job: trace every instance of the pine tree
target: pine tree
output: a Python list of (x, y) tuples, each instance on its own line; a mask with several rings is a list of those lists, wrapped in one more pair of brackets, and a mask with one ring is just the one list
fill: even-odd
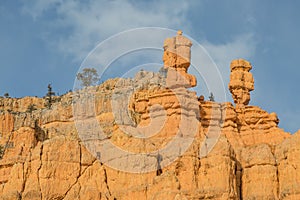
[(31, 113), (35, 110), (36, 110), (35, 104), (30, 104), (27, 108), (27, 112)]
[(5, 93), (4, 96), (5, 98), (9, 98), (10, 97), (9, 93)]
[(50, 109), (52, 105), (52, 96), (56, 94), (52, 91), (52, 87), (51, 84), (48, 84), (48, 91), (46, 95), (46, 102), (45, 106)]
[(214, 96), (212, 92), (210, 92), (209, 101), (215, 102), (213, 101), (215, 101)]

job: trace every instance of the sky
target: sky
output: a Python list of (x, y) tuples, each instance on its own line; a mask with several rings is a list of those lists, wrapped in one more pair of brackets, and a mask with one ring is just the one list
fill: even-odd
[[(285, 130), (292, 133), (297, 131), (300, 127), (300, 98), (299, 81), (300, 67), (298, 62), (300, 50), (300, 14), (299, 10), (300, 1), (294, 0), (280, 1), (267, 0), (263, 1), (255, 0), (230, 0), (224, 1), (212, 0), (178, 1), (174, 0), (158, 1), (102, 0), (98, 1), (92, 0), (81, 1), (77, 0), (0, 0), (0, 55), (1, 61), (0, 70), (0, 96), (7, 92), (13, 97), (36, 96), (44, 96), (47, 91), (47, 84), (51, 83), (55, 92), (61, 94), (73, 88), (76, 75), (85, 59), (98, 44), (118, 34), (138, 28), (149, 27), (159, 27), (166, 30), (183, 30), (184, 35), (199, 43), (215, 64), (227, 91), (230, 71), (229, 67), (231, 60), (239, 58), (247, 59), (253, 66), (252, 72), (255, 80), (255, 90), (251, 92), (251, 99), (250, 104), (258, 106), (269, 112), (276, 112), (280, 120), (279, 126)], [(162, 64), (162, 36), (152, 37), (153, 42), (161, 43), (161, 48), (132, 53), (121, 56), (113, 65), (112, 70), (107, 71), (103, 79), (120, 76), (134, 66), (142, 65), (147, 68), (147, 63)], [(214, 77), (203, 77), (198, 78), (197, 94), (203, 94), (208, 97), (207, 81), (215, 82)], [(200, 74), (205, 74), (205, 70), (211, 70), (210, 65), (205, 63), (196, 67)], [(113, 55), (116, 44), (112, 43), (111, 46), (107, 45), (104, 51), (109, 52)], [(214, 92), (216, 100), (223, 100), (216, 88)], [(192, 52), (192, 58), (201, 58), (197, 52)], [(126, 46), (129, 40), (125, 39), (119, 42)], [(232, 101), (230, 94), (226, 92), (227, 101)], [(143, 39), (137, 36), (137, 40)]]

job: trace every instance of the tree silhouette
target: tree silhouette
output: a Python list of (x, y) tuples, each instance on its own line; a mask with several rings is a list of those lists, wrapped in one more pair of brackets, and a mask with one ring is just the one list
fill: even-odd
[(31, 113), (35, 110), (36, 110), (35, 104), (30, 104), (27, 108), (27, 112)]
[(167, 68), (163, 67), (161, 67), (159, 71), (159, 74), (165, 78), (166, 78), (168, 70)]
[(81, 86), (86, 87), (94, 85), (96, 85), (99, 79), (99, 76), (96, 69), (94, 68), (84, 68), (81, 73), (79, 73), (77, 74), (77, 78), (80, 82), (81, 80)]
[(52, 91), (52, 87), (51, 84), (48, 84), (48, 91), (46, 95), (46, 102), (45, 106), (48, 108), (51, 108), (52, 102), (52, 96), (56, 94)]
[(215, 102), (213, 101), (215, 101), (213, 93), (211, 92), (209, 97), (209, 101)]
[(5, 98), (9, 98), (10, 94), (9, 96), (9, 93), (5, 93), (4, 96)]

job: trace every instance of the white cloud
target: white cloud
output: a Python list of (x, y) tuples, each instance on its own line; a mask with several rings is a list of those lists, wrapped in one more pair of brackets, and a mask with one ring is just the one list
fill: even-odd
[(222, 65), (229, 62), (233, 59), (237, 59), (238, 58), (243, 57), (247, 59), (254, 55), (256, 45), (254, 39), (253, 34), (243, 34), (245, 35), (240, 35), (236, 37), (231, 41), (224, 44), (218, 44), (216, 45), (211, 43), (207, 41), (202, 43), (204, 44), (203, 45), (208, 51), (216, 62), (217, 63)]
[(71, 30), (69, 35), (57, 36), (54, 43), (62, 52), (73, 55), (79, 60), (83, 59), (92, 48), (101, 41), (112, 35), (122, 31), (134, 28), (149, 26), (176, 28), (188, 29), (184, 13), (186, 13), (189, 7), (188, 3), (183, 1), (177, 2), (171, 1), (167, 4), (153, 3), (144, 3), (148, 6), (139, 6), (129, 1), (88, 1), (84, 3), (73, 0), (54, 0), (42, 1), (36, 0), (29, 4), (24, 4), (23, 10), (31, 15), (37, 20), (48, 10), (51, 9), (56, 12), (56, 17), (52, 19), (57, 29), (63, 28)]
[(40, 1), (36, 0), (30, 1), (23, 0), (23, 4), (24, 4), (22, 8), (23, 13), (28, 14), (30, 14), (35, 20), (42, 15), (45, 11), (58, 4), (62, 2), (61, 0), (52, 0)]

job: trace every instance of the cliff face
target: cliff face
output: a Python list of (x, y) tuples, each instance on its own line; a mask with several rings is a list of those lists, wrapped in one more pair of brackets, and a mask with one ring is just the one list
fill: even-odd
[[(270, 114), (258, 107), (248, 105), (250, 98), (249, 92), (254, 89), (250, 63), (243, 60), (234, 60), (231, 65), (232, 74), (229, 88), (233, 95), (235, 104), (206, 101), (187, 89), (195, 85), (196, 81), (194, 76), (187, 74), (190, 56), (188, 51), (191, 45), (181, 34), (175, 38), (166, 40), (164, 61), (167, 75), (150, 72), (139, 72), (134, 79), (112, 79), (98, 86), (56, 97), (51, 108), (46, 108), (44, 99), (29, 97), (20, 99), (0, 98), (0, 144), (5, 147), (3, 157), (0, 161), (0, 199), (150, 199), (300, 199), (300, 161), (300, 132), (291, 135), (276, 126), (279, 121), (275, 113)], [(27, 109), (34, 104), (36, 109)], [(102, 130), (98, 133), (98, 125)]]

